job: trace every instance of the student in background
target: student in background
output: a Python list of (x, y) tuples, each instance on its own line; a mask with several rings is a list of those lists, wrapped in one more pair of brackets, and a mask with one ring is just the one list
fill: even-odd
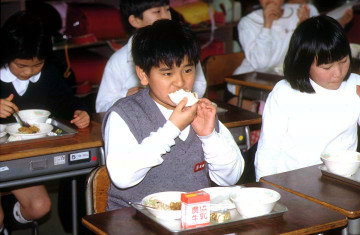
[[(242, 48), (245, 54), (245, 58), (241, 64), (234, 72), (234, 74), (241, 74), (257, 70), (261, 70), (265, 71), (270, 69), (277, 70), (281, 73), (283, 69), (283, 63), (288, 47), (291, 36), (298, 24), (310, 17), (320, 15), (315, 6), (308, 4), (304, 0), (301, 4), (287, 3), (283, 0), (260, 0), (261, 9), (255, 11), (242, 18), (238, 25), (239, 40)], [(233, 104), (237, 104), (237, 97), (234, 97), (235, 91), (235, 85), (229, 83), (227, 86), (226, 100)], [(347, 23), (352, 19), (348, 19)]]
[(349, 150), (356, 151), (358, 138), (357, 133), (357, 127), (360, 115), (360, 93), (358, 88), (360, 84), (360, 76), (351, 72), (351, 51), (345, 32), (340, 24), (329, 16), (318, 16), (309, 19), (300, 24), (293, 34), (284, 63), (284, 73), (285, 79), (276, 84), (266, 101), (263, 116), (262, 128), (255, 159), (256, 179), (258, 180), (264, 176), (292, 170), (321, 163), (320, 156), (324, 150)]
[[(210, 180), (219, 185), (225, 186), (234, 184), (239, 180), (244, 168), (244, 161), (238, 147), (228, 129), (217, 120), (216, 109), (208, 99), (202, 98), (195, 104), (186, 108), (187, 97), (176, 106), (169, 98), (169, 94), (181, 89), (192, 90), (195, 79), (196, 69), (200, 56), (200, 50), (195, 36), (190, 28), (178, 22), (167, 20), (159, 20), (153, 24), (137, 30), (132, 41), (132, 53), (141, 85), (148, 86), (148, 89), (143, 89), (131, 96), (118, 100), (106, 114), (102, 126), (105, 145), (106, 163), (111, 180), (111, 184), (108, 194), (108, 210), (129, 206), (128, 202), (140, 201), (144, 197), (150, 194), (162, 191), (193, 191), (210, 186)], [(196, 166), (201, 166), (198, 171)]]
[[(128, 43), (119, 50), (113, 54), (107, 63), (102, 79), (96, 101), (96, 112), (105, 112), (119, 99), (133, 94), (144, 88), (140, 83), (136, 75), (134, 62), (131, 53), (132, 37), (130, 37)], [(137, 29), (150, 25), (157, 20), (162, 19), (171, 19), (169, 0), (140, 0), (136, 1), (130, 0), (120, 0), (120, 10), (123, 18), (123, 22), (127, 27), (130, 34), (131, 34)], [(206, 80), (199, 62), (197, 65), (197, 70), (196, 79), (194, 84), (193, 91), (197, 93), (200, 98), (204, 95), (206, 88)]]
[[(55, 118), (68, 118), (68, 120), (79, 128), (88, 127), (90, 120), (89, 114), (83, 109), (87, 106), (83, 106), (75, 100), (71, 91), (61, 74), (51, 62), (52, 46), (51, 37), (46, 31), (40, 20), (35, 16), (25, 11), (20, 11), (9, 18), (4, 24), (1, 30), (0, 42), (0, 52), (1, 56), (0, 67), (0, 121), (4, 123), (16, 122), (12, 114), (24, 109), (48, 109)], [(45, 187), (42, 184), (33, 186), (15, 189), (11, 191), (17, 200), (12, 207), (10, 216), (14, 216), (16, 222), (22, 224), (27, 224), (44, 216), (49, 212), (51, 203)], [(0, 204), (0, 229), (3, 225), (4, 214)]]

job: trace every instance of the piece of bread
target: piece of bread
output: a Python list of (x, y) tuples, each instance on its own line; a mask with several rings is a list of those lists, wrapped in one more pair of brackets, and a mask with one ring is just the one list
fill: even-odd
[(187, 103), (185, 107), (191, 106), (198, 102), (198, 98), (196, 93), (195, 92), (191, 92), (181, 89), (177, 91), (169, 94), (169, 96), (172, 102), (176, 105), (178, 105), (184, 97), (187, 97), (188, 99)]

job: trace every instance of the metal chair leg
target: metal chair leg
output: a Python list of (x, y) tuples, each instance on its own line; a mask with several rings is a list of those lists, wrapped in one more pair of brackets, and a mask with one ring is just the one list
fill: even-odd
[(39, 229), (38, 222), (37, 221), (33, 221), (32, 224), (32, 235), (39, 235)]

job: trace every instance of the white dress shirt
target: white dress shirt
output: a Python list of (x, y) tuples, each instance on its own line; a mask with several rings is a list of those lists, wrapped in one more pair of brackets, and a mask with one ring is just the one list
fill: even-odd
[(342, 83), (339, 89), (335, 90), (329, 90), (322, 87), (310, 80), (315, 92), (311, 94), (302, 92), (292, 89), (289, 83), (285, 80), (279, 81), (270, 94), (266, 102), (262, 119), (262, 126), (261, 133), (255, 160), (256, 178), (258, 180), (263, 176), (284, 172), (321, 163), (320, 156), (323, 151), (328, 150), (356, 150), (358, 138), (357, 133), (357, 126), (359, 122), (360, 112), (360, 98), (356, 91), (356, 86), (360, 84), (360, 76), (352, 73), (348, 80)]
[[(135, 66), (131, 52), (132, 44), (132, 37), (130, 37), (129, 42), (119, 50), (114, 53), (110, 58), (106, 65), (100, 86), (96, 100), (96, 112), (105, 112), (119, 99), (125, 97), (129, 89), (135, 87), (140, 87), (140, 81), (137, 75), (135, 70)], [(195, 81), (193, 87), (193, 91), (197, 93), (200, 98), (205, 94), (206, 88), (206, 81), (200, 62), (196, 65), (196, 76)]]
[[(162, 156), (170, 151), (170, 147), (175, 144), (175, 138), (179, 137), (183, 142), (187, 139), (190, 129), (190, 125), (181, 132), (169, 119), (173, 111), (166, 108), (156, 103), (163, 115), (168, 121), (155, 132), (153, 132), (139, 144), (125, 122), (116, 112), (112, 112), (109, 116), (105, 129), (105, 135), (104, 140), (105, 144), (106, 164), (112, 181), (118, 188), (127, 188), (137, 184), (143, 180), (149, 170), (153, 167), (159, 165), (163, 162)], [(235, 184), (239, 180), (244, 168), (244, 161), (240, 151), (228, 129), (219, 121), (219, 134), (215, 131), (208, 136), (200, 137), (205, 156), (205, 160), (208, 164), (210, 179), (219, 185), (227, 186)]]

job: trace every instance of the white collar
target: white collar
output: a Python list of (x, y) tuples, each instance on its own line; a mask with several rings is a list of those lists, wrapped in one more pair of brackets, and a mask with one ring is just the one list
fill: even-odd
[(321, 86), (314, 81), (310, 78), (309, 77), (310, 83), (315, 91), (317, 95), (318, 94), (334, 94), (339, 92), (343, 89), (344, 83), (345, 82), (342, 82), (339, 88), (335, 90), (327, 89)]
[(33, 76), (26, 80), (21, 80), (16, 77), (10, 70), (8, 66), (4, 66), (6, 67), (1, 68), (0, 73), (0, 77), (1, 81), (8, 83), (12, 83), (15, 89), (20, 96), (22, 96), (26, 91), (30, 80), (32, 83), (36, 83), (39, 79), (41, 74), (41, 72)]

